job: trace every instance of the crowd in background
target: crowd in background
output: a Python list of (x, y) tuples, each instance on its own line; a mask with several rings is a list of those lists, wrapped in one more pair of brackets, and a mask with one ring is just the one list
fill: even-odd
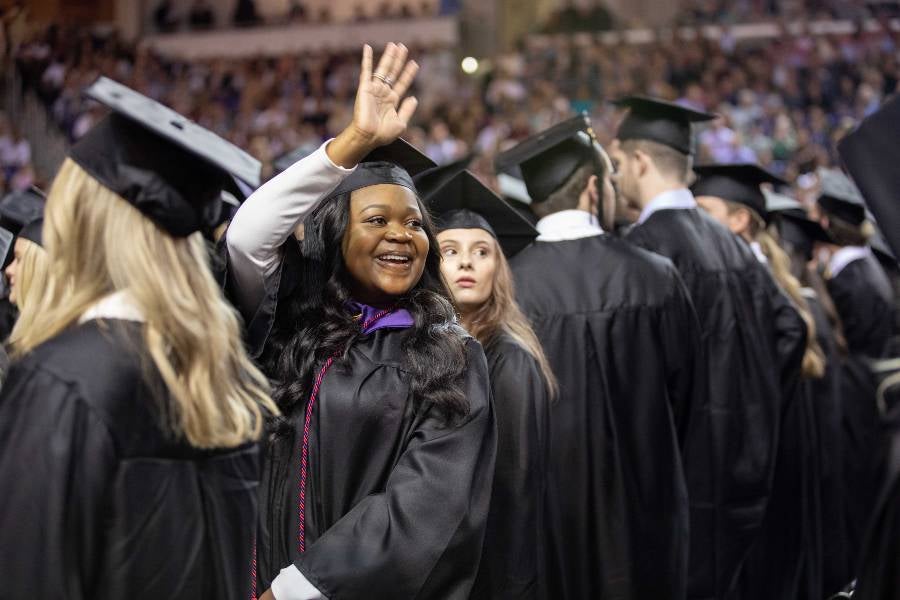
[[(155, 5), (152, 15), (153, 25), (156, 32), (167, 33), (186, 29), (199, 31), (228, 26), (245, 27), (264, 25), (282, 25), (286, 23), (329, 24), (336, 20), (328, 6), (316, 8), (308, 6), (303, 0), (290, 0), (284, 13), (276, 15), (263, 16), (258, 9), (254, 0), (238, 0), (227, 20), (217, 15), (211, 0), (195, 0), (189, 5), (168, 0), (161, 0)], [(408, 0), (395, 6), (389, 2), (360, 2), (354, 6), (353, 22), (363, 22), (375, 19), (410, 19), (447, 14), (458, 11), (460, 7), (459, 0)]]
[(898, 4), (890, 1), (880, 2), (853, 0), (796, 0), (792, 1), (768, 0), (686, 0), (678, 22), (684, 25), (717, 23), (724, 24), (773, 19), (790, 19), (800, 17), (808, 20), (827, 19), (857, 19), (873, 16), (897, 16)]
[[(606, 45), (565, 36), (536, 36), (523, 42), (516, 51), (496, 58), (473, 76), (462, 73), (452, 48), (411, 49), (424, 68), (416, 92), (421, 105), (407, 137), (440, 164), (475, 152), (474, 170), (489, 180), (495, 152), (578, 111), (589, 111), (600, 142), (610, 140), (620, 114), (607, 100), (636, 93), (677, 100), (687, 106), (718, 113), (720, 118), (700, 133), (697, 162), (756, 162), (791, 180), (820, 166), (836, 165), (835, 141), (897, 89), (900, 78), (900, 52), (897, 32), (881, 31), (820, 37), (783, 35), (775, 39), (737, 42), (729, 37), (685, 43), (675, 40), (639, 45)], [(299, 146), (316, 147), (349, 120), (358, 68), (356, 53), (322, 52), (266, 58), (201, 60), (193, 62), (174, 61), (120, 44), (114, 36), (96, 36), (83, 31), (51, 29), (35, 36), (17, 50), (17, 64), (27, 86), (37, 91), (53, 119), (72, 141), (80, 137), (104, 112), (81, 97), (81, 90), (102, 74), (117, 79), (185, 114), (245, 149), (264, 163), (264, 175), (270, 175), (274, 158)], [(0, 126), (0, 158), (8, 187), (27, 161), (11, 127), (4, 138)]]

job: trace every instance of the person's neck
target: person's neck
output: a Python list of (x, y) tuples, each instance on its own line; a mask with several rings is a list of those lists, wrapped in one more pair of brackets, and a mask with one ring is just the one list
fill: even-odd
[(351, 286), (350, 291), (350, 301), (380, 310), (389, 309), (396, 306), (397, 298), (386, 294), (374, 293), (370, 290), (361, 289), (356, 286)]
[(642, 211), (645, 208), (657, 197), (664, 193), (684, 189), (687, 187), (683, 182), (664, 180), (657, 180), (659, 181), (649, 182), (643, 188), (640, 199), (640, 207)]
[(470, 311), (464, 312), (460, 311), (459, 316), (460, 321), (460, 325), (467, 331), (471, 332), (472, 328), (474, 324), (474, 312)]

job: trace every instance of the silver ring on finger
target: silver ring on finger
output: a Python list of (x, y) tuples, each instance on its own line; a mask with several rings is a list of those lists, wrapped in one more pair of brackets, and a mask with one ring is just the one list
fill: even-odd
[(394, 82), (391, 78), (381, 74), (382, 73), (373, 73), (373, 77), (381, 81), (389, 87), (393, 87)]

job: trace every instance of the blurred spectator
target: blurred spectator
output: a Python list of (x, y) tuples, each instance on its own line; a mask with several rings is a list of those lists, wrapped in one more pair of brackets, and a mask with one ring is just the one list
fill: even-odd
[(243, 27), (251, 27), (258, 24), (260, 20), (254, 0), (238, 0), (235, 10), (233, 21), (236, 26)]
[(573, 3), (557, 11), (550, 19), (544, 30), (548, 32), (563, 33), (601, 31), (611, 29), (613, 25), (613, 19), (608, 10), (597, 2), (593, 7)]
[(191, 28), (201, 30), (210, 29), (214, 24), (215, 18), (213, 10), (211, 6), (207, 0), (195, 0), (191, 8), (188, 21)]
[(174, 31), (178, 26), (178, 20), (173, 13), (173, 6), (171, 0), (162, 0), (154, 11), (153, 18), (157, 31), (165, 33)]
[(466, 152), (466, 146), (452, 135), (446, 123), (441, 120), (435, 120), (430, 126), (426, 143), (424, 149), (425, 153), (434, 160), (437, 164), (446, 164), (462, 157)]
[(3, 46), (3, 58), (8, 60), (11, 56), (14, 48), (18, 46), (23, 40), (24, 32), (27, 27), (28, 12), (28, 8), (25, 0), (17, 0), (8, 5), (0, 9), (0, 22), (2, 22)]
[(454, 15), (459, 13), (462, 9), (462, 0), (439, 0), (439, 6), (438, 15)]
[(33, 167), (29, 162), (14, 172), (9, 182), (7, 191), (24, 191), (36, 184), (36, 175)]
[(308, 18), (307, 10), (303, 2), (299, 0), (291, 0), (289, 8), (288, 19), (292, 22), (305, 22)]
[(31, 147), (29, 142), (24, 136), (18, 126), (14, 124), (9, 127), (8, 132), (0, 138), (0, 165), (3, 169), (5, 178), (10, 179), (21, 169), (29, 165), (31, 160)]

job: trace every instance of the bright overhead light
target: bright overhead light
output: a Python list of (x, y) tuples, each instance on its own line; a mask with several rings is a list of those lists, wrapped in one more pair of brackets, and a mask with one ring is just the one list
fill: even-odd
[(462, 60), (461, 65), (462, 70), (467, 74), (474, 74), (478, 70), (479, 64), (478, 60), (473, 57), (467, 57)]

